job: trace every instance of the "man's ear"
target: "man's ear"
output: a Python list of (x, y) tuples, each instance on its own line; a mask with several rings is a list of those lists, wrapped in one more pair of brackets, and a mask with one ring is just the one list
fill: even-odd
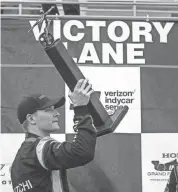
[(26, 118), (29, 123), (34, 125), (35, 124), (36, 124), (35, 120), (35, 116), (32, 114), (27, 114)]

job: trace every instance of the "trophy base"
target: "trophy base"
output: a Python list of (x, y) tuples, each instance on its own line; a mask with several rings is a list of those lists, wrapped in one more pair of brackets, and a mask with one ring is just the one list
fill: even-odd
[(97, 127), (96, 126), (97, 132), (97, 137), (99, 137), (107, 134), (112, 133), (116, 130), (117, 127), (120, 123), (127, 113), (129, 108), (127, 107), (129, 106), (125, 106), (121, 108), (118, 108), (112, 116), (110, 116), (110, 117), (104, 124), (104, 125)]

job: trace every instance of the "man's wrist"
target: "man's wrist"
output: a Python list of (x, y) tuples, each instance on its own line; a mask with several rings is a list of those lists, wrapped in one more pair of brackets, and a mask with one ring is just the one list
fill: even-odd
[(73, 107), (74, 113), (74, 124), (73, 128), (75, 132), (78, 132), (78, 128), (77, 128), (80, 121), (84, 116), (88, 114), (88, 109), (87, 105), (82, 105), (84, 106), (77, 106)]
[(84, 116), (89, 113), (88, 108), (88, 106), (86, 105), (83, 105), (79, 106), (74, 106), (73, 108), (75, 116), (75, 117)]

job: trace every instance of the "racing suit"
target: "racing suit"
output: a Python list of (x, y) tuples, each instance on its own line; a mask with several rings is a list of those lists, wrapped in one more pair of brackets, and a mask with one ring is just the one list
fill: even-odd
[(174, 165), (174, 168), (172, 169), (170, 177), (166, 187), (165, 192), (178, 192), (178, 164)]
[(92, 161), (94, 157), (96, 141), (96, 130), (93, 124), (92, 118), (88, 112), (87, 106), (74, 107), (74, 129), (76, 133), (73, 142), (59, 142), (52, 138), (48, 136), (43, 138), (31, 133), (27, 133), (25, 140), (20, 147), (14, 160), (11, 169), (11, 174), (12, 184), (14, 192), (69, 192), (69, 189), (67, 179), (66, 169), (72, 168), (84, 165)]

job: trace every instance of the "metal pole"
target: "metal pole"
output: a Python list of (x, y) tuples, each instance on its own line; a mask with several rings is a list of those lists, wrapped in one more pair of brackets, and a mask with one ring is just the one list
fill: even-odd
[[(133, 5), (133, 16), (136, 16), (136, 5)], [(136, 0), (134, 0), (134, 3), (136, 3)]]
[[(138, 9), (134, 11), (138, 12), (142, 12), (157, 13), (170, 13), (168, 14), (174, 13), (178, 13), (178, 11), (166, 10), (140, 10), (138, 10)], [(83, 7), (82, 9), (81, 7), (81, 11), (85, 13), (81, 15), (86, 15), (85, 11), (86, 13), (86, 11), (89, 12), (97, 11), (98, 12), (102, 12), (106, 11), (106, 10), (106, 9), (89, 9)], [(130, 12), (133, 10), (131, 9), (108, 9), (107, 10), (107, 11), (114, 12)], [(22, 10), (41, 10), (41, 8), (37, 7), (22, 7)], [(0, 7), (0, 9), (9, 10), (17, 10), (20, 8), (18, 7)], [(58, 7), (59, 10), (62, 10), (62, 8)], [(135, 15), (133, 16), (136, 16), (136, 12)], [(3, 14), (6, 15), (8, 14)], [(65, 14), (60, 14), (63, 15)]]
[[(134, 17), (135, 16), (100, 16), (96, 15), (82, 16), (73, 15), (69, 16), (70, 15), (64, 16), (57, 15), (55, 16), (49, 15), (51, 16), (47, 16), (47, 18), (52, 19), (62, 19), (66, 20), (75, 19), (82, 20), (80, 19), (88, 20), (86, 19), (95, 20), (101, 20), (99, 19), (108, 20), (112, 19), (119, 20), (123, 20), (121, 19), (128, 20), (145, 20), (148, 18), (145, 16), (141, 16), (143, 17), (138, 16)], [(34, 19), (39, 19), (39, 16), (41, 15), (25, 15), (25, 14), (20, 16), (15, 14), (9, 14), (3, 15), (2, 13), (1, 18), (4, 19), (27, 19), (25, 20)], [(178, 17), (149, 17), (149, 20), (155, 20), (162, 21), (160, 20), (167, 21), (178, 21)]]
[(19, 15), (22, 15), (22, 4), (19, 4)]
[[(102, 2), (94, 2), (78, 1), (80, 2), (75, 2), (76, 5), (77, 4), (94, 5), (146, 5), (144, 6), (148, 5), (152, 5), (167, 6), (178, 6), (178, 2), (137, 2), (139, 1), (135, 2), (120, 1), (116, 2), (107, 2), (109, 1), (105, 2), (106, 1)], [(16, 1), (10, 0), (8, 1), (1, 1), (1, 3), (9, 3), (7, 4), (14, 3), (18, 3), (33, 4), (31, 3), (38, 4), (48, 3), (53, 4), (73, 4), (74, 2), (72, 1), (65, 1), (67, 2), (61, 1), (36, 1), (32, 0)]]

